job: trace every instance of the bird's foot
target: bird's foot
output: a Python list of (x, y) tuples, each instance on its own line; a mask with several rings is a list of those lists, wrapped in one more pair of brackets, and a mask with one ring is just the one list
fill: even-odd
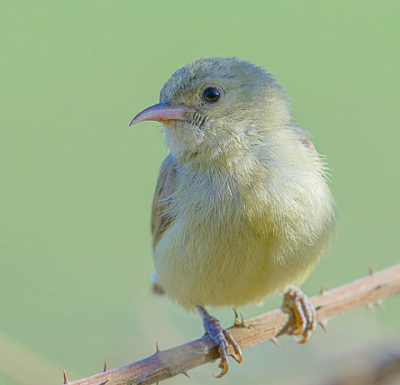
[(209, 315), (207, 311), (202, 307), (198, 305), (198, 309), (203, 321), (203, 325), (206, 332), (218, 346), (218, 350), (221, 360), (219, 366), (221, 372), (217, 375), (213, 375), (217, 378), (221, 378), (227, 373), (229, 369), (228, 352), (228, 348), (231, 346), (233, 350), (234, 354), (230, 355), (239, 363), (243, 362), (242, 361), (242, 353), (240, 347), (235, 340), (229, 331), (222, 328), (219, 321), (215, 318)]
[(302, 344), (308, 341), (310, 338), (317, 325), (315, 309), (309, 297), (302, 292), (299, 288), (294, 287), (287, 291), (284, 296), (284, 302), (282, 306), (283, 310), (289, 310), (294, 316), (296, 323), (294, 328), (290, 326), (290, 322), (277, 334), (280, 335), (287, 333), (297, 335), (302, 335), (302, 338), (298, 342)]

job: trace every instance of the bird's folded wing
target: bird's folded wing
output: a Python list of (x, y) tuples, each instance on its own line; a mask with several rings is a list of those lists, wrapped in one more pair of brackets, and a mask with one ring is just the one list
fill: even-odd
[(153, 250), (162, 236), (171, 223), (172, 219), (168, 212), (169, 198), (175, 190), (176, 184), (176, 165), (174, 157), (170, 154), (165, 159), (161, 167), (154, 195), (152, 207), (151, 228), (153, 239)]

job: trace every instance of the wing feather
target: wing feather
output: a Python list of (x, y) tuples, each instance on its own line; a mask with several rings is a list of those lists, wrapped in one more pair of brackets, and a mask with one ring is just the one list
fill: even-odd
[(177, 174), (176, 169), (176, 163), (174, 157), (170, 154), (165, 159), (161, 167), (155, 191), (152, 205), (151, 228), (153, 239), (153, 249), (155, 248), (158, 242), (171, 223), (172, 219), (168, 212), (169, 198), (174, 192), (176, 187), (176, 179)]

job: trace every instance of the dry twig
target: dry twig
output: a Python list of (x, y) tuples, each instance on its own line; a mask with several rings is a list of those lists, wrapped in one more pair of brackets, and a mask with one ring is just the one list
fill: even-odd
[[(64, 384), (73, 385), (118, 385), (153, 384), (180, 374), (187, 375), (187, 371), (206, 363), (216, 360), (219, 356), (213, 341), (209, 337), (205, 336), (200, 339), (188, 343), (162, 352), (157, 348), (156, 353), (152, 356), (132, 364), (114, 369), (107, 370), (106, 367), (103, 372), (81, 380), (70, 382), (64, 376)], [(317, 319), (325, 331), (328, 319), (363, 306), (371, 307), (375, 304), (382, 306), (382, 301), (389, 297), (400, 293), (400, 264), (376, 273), (371, 267), (369, 276), (332, 290), (321, 289), (321, 294), (316, 296), (311, 299), (317, 311)], [(286, 324), (293, 322), (291, 316), (280, 309), (277, 309), (248, 320), (252, 328), (232, 327), (230, 331), (243, 350), (269, 340), (276, 341), (275, 337)]]

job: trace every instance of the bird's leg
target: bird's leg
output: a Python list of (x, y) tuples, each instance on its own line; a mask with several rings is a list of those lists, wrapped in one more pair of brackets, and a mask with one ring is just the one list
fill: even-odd
[[(296, 321), (296, 326), (293, 330), (289, 330), (289, 334), (302, 335), (302, 338), (298, 342), (302, 344), (308, 341), (316, 327), (317, 326), (315, 309), (308, 296), (303, 293), (298, 287), (292, 287), (284, 294), (284, 302), (282, 306), (283, 309), (292, 313)], [(279, 336), (288, 332), (290, 322), (278, 333)]]
[(202, 318), (205, 331), (218, 346), (219, 355), (221, 360), (219, 365), (221, 372), (214, 377), (220, 378), (225, 375), (228, 371), (229, 367), (228, 356), (228, 350), (229, 346), (231, 346), (235, 354), (231, 356), (239, 363), (243, 362), (242, 361), (242, 354), (241, 350), (239, 346), (234, 339), (229, 331), (222, 328), (220, 322), (215, 318), (209, 315), (207, 311), (201, 306), (196, 306)]

